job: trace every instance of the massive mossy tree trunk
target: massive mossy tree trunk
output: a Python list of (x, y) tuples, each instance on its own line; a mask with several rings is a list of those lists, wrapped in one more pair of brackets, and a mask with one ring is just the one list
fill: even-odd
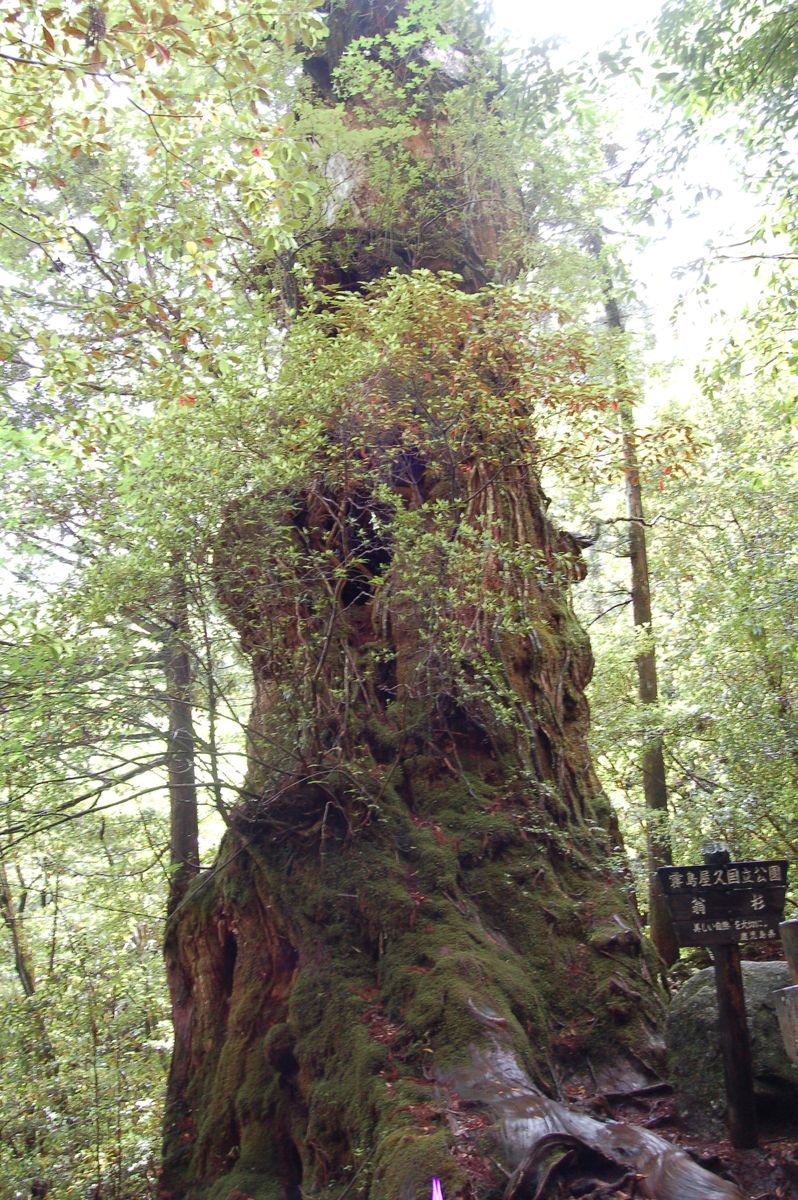
[[(520, 201), (500, 186), (474, 193), (473, 176), (439, 108), (448, 86), (434, 77), (413, 136), (393, 139), (393, 172), (406, 171), (403, 217), (385, 224), (385, 191), (354, 168), (346, 205), (303, 262), (304, 273), (349, 293), (318, 319), (328, 338), (308, 359), (309, 378), (327, 353), (343, 377), (364, 345), (379, 341), (372, 368), (336, 399), (322, 428), (317, 471), (301, 489), (232, 504), (215, 556), (219, 594), (252, 663), (255, 687), (246, 793), (211, 871), (201, 874), (169, 921), (166, 950), (176, 1024), (166, 1129), (163, 1195), (190, 1200), (359, 1196), (377, 1200), (423, 1200), (439, 1175), (447, 1197), (499, 1197), (509, 1171), (522, 1164), (513, 1194), (522, 1195), (535, 1166), (523, 1158), (542, 1136), (557, 1133), (594, 1145), (647, 1173), (646, 1195), (684, 1199), (738, 1194), (695, 1169), (651, 1135), (598, 1124), (558, 1102), (594, 1081), (646, 1081), (657, 1071), (659, 998), (619, 858), (617, 831), (592, 769), (586, 743), (591, 651), (569, 608), (568, 587), (581, 570), (574, 539), (552, 527), (536, 473), (528, 374), (520, 381), (535, 338), (521, 344), (521, 325), (551, 333), (551, 311), (520, 311), (483, 284), (507, 265), (497, 247), (520, 216)], [(396, 14), (376, 5), (356, 17), (345, 7), (333, 18), (329, 56), (309, 64), (322, 103), (332, 104), (333, 71), (351, 37), (383, 34)], [(548, 382), (580, 374), (573, 347), (549, 339)], [(349, 125), (369, 126), (369, 104), (361, 94), (345, 106)], [(434, 272), (378, 282), (395, 266)], [(440, 271), (458, 272), (461, 283), (437, 281)]]

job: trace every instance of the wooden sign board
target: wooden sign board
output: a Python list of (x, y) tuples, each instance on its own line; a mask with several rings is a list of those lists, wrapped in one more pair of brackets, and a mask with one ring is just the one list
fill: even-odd
[(788, 864), (786, 860), (729, 862), (708, 865), (658, 868), (657, 874), (663, 889), (679, 944), (684, 947), (738, 944), (764, 940), (773, 941), (779, 939), (779, 924), (783, 915)]

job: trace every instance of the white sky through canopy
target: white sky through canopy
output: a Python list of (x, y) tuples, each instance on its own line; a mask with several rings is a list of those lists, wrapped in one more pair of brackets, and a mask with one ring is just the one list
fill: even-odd
[(538, 40), (555, 36), (562, 39), (573, 53), (580, 54), (593, 49), (598, 50), (625, 30), (639, 28), (653, 19), (660, 8), (660, 0), (554, 0), (545, 4), (535, 0), (493, 0), (494, 21), (498, 28), (505, 29), (521, 39)]
[[(717, 142), (708, 136), (698, 155), (694, 155), (683, 178), (663, 181), (674, 188), (674, 201), (670, 206), (671, 226), (662, 219), (655, 229), (645, 228), (639, 232), (654, 239), (635, 249), (631, 270), (638, 283), (638, 296), (648, 312), (648, 326), (657, 335), (657, 358), (681, 360), (688, 373), (707, 354), (707, 344), (718, 330), (712, 312), (722, 308), (735, 319), (759, 289), (749, 265), (730, 262), (717, 272), (716, 280), (722, 285), (722, 299), (717, 289), (709, 305), (690, 295), (698, 279), (676, 279), (673, 272), (704, 257), (708, 244), (728, 246), (743, 238), (756, 218), (756, 199), (743, 191), (734, 163), (734, 124), (725, 120), (725, 136)], [(515, 44), (555, 38), (560, 42), (554, 56), (558, 67), (587, 58), (594, 60), (602, 49), (614, 49), (626, 33), (634, 49), (636, 32), (652, 27), (664, 0), (557, 0), (545, 4), (535, 0), (492, 0), (493, 20), (497, 32), (506, 32)], [(620, 115), (619, 142), (631, 145), (640, 124), (646, 123), (646, 105), (654, 103), (648, 90), (629, 83), (628, 120)], [(683, 303), (679, 319), (672, 323), (674, 308), (679, 300)], [(703, 200), (693, 200), (702, 191)]]

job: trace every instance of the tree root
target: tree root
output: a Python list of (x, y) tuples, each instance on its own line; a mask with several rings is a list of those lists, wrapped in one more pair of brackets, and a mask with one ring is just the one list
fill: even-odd
[[(532, 1083), (510, 1048), (495, 1038), (492, 1050), (472, 1047), (471, 1065), (456, 1070), (441, 1080), (465, 1102), (487, 1107), (499, 1124), (509, 1165), (515, 1167), (504, 1194), (504, 1200), (553, 1200), (553, 1196), (632, 1195), (651, 1200), (746, 1200), (736, 1185), (703, 1169), (682, 1149), (649, 1130), (613, 1120), (602, 1122), (543, 1095)], [(562, 1191), (565, 1175), (579, 1190)], [(557, 1150), (565, 1150), (552, 1165), (550, 1156)], [(577, 1167), (582, 1171), (578, 1181), (574, 1172)]]
[[(523, 1200), (526, 1196), (534, 1200), (547, 1200), (554, 1195), (563, 1196), (563, 1185), (568, 1186), (568, 1194), (591, 1200), (619, 1195), (621, 1189), (631, 1185), (633, 1190), (625, 1195), (633, 1195), (640, 1178), (637, 1174), (620, 1167), (617, 1162), (602, 1155), (598, 1155), (574, 1135), (555, 1133), (541, 1138), (526, 1155), (509, 1180), (503, 1200)], [(566, 1151), (550, 1163), (553, 1153), (561, 1150)]]
[[(573, 1112), (557, 1102), (538, 1096), (532, 1121), (544, 1122), (549, 1132), (536, 1139), (511, 1178), (503, 1200), (520, 1200), (530, 1194), (537, 1200), (546, 1200), (550, 1193), (548, 1179), (540, 1178), (541, 1164), (554, 1146), (567, 1147), (576, 1165), (586, 1163), (593, 1175), (596, 1188), (605, 1183), (612, 1186), (608, 1196), (633, 1182), (635, 1193), (650, 1200), (745, 1200), (736, 1185), (713, 1175), (700, 1166), (683, 1150), (648, 1130), (615, 1121), (599, 1122), (588, 1116)], [(555, 1170), (546, 1176), (560, 1174), (561, 1159)], [(529, 1190), (529, 1180), (534, 1180), (535, 1192)], [(581, 1190), (570, 1194), (585, 1195)]]

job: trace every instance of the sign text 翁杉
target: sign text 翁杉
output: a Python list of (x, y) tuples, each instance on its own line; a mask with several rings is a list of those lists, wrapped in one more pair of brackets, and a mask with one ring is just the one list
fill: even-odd
[(660, 868), (657, 873), (663, 888), (677, 937), (682, 946), (737, 944), (763, 940), (772, 941), (778, 939), (778, 926), (783, 913), (788, 863), (783, 860), (772, 861), (728, 862), (724, 864)]

